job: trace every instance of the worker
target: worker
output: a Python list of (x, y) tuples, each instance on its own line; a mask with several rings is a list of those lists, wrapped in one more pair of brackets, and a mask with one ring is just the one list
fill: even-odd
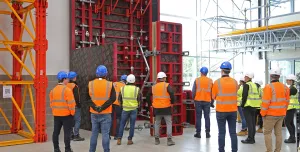
[(119, 100), (122, 107), (122, 113), (119, 131), (118, 134), (118, 138), (117, 145), (121, 145), (121, 141), (126, 123), (129, 118), (130, 121), (130, 127), (128, 140), (127, 145), (132, 145), (133, 143), (132, 139), (134, 135), (135, 125), (136, 120), (137, 116), (137, 111), (139, 103), (142, 101), (139, 88), (134, 85), (135, 81), (135, 76), (132, 74), (131, 74), (127, 76), (127, 84), (121, 88), (121, 91), (119, 96)]
[(252, 80), (254, 77), (254, 73), (250, 72), (248, 72), (247, 74), (246, 72), (244, 79), (246, 83), (243, 86), (242, 101), (241, 106), (243, 109), (247, 125), (248, 131), (248, 136), (245, 140), (241, 140), (242, 143), (247, 144), (253, 144), (255, 143), (256, 123), (256, 114), (257, 108), (259, 108), (261, 104), (261, 99), (259, 95), (259, 86), (252, 82)]
[(236, 130), (237, 108), (237, 97), (238, 85), (236, 80), (232, 78), (229, 77), (232, 67), (230, 62), (227, 61), (222, 63), (220, 67), (221, 71), (222, 77), (216, 80), (213, 85), (212, 94), (213, 99), (216, 100), (216, 116), (218, 125), (219, 137), (218, 135), (219, 152), (225, 152), (224, 147), (225, 149), (225, 143), (226, 125), (226, 121), (228, 122), (228, 126), (231, 140), (231, 146), (232, 152), (237, 152), (238, 150), (237, 137)]
[[(127, 77), (127, 75), (122, 75), (121, 77), (121, 81), (117, 82), (114, 82), (113, 84), (115, 88), (116, 94), (116, 101), (113, 103), (112, 108), (113, 106), (112, 115), (112, 120), (114, 120), (114, 116), (116, 116), (116, 122), (115, 135), (114, 140), (117, 140), (117, 138), (119, 130), (120, 123), (122, 111), (122, 109), (120, 105), (120, 103), (118, 99), (120, 92), (121, 87), (125, 86)], [(112, 122), (113, 124), (113, 121)]]
[(111, 124), (112, 103), (116, 100), (116, 93), (112, 83), (106, 79), (108, 73), (107, 68), (103, 65), (101, 65), (97, 67), (96, 72), (96, 76), (97, 78), (89, 82), (88, 86), (89, 94), (90, 97), (92, 101), (96, 106), (95, 108), (90, 108), (91, 115), (92, 129), (92, 133), (90, 141), (90, 148), (89, 152), (95, 152), (96, 150), (97, 142), (99, 131), (100, 127), (101, 128), (102, 140), (102, 145), (104, 152), (110, 152), (110, 135), (109, 135)]
[(289, 91), (288, 87), (283, 84), (279, 82), (279, 79), (281, 74), (281, 70), (279, 69), (272, 69), (270, 72), (271, 83), (266, 85), (265, 85), (263, 93), (262, 101), (261, 110), (260, 112), (264, 120), (264, 133), (265, 145), (267, 149), (267, 152), (273, 152), (272, 141), (272, 132), (274, 128), (274, 133), (276, 137), (276, 145), (275, 152), (279, 152), (281, 151), (282, 139), (282, 123), (286, 114), (287, 108), (289, 104), (290, 97), (289, 95)]
[(70, 71), (68, 75), (69, 83), (67, 85), (73, 92), (74, 97), (76, 104), (74, 119), (74, 124), (73, 128), (71, 132), (71, 140), (78, 141), (84, 141), (85, 139), (81, 137), (80, 136), (79, 132), (81, 121), (81, 110), (80, 95), (79, 88), (76, 82), (77, 78), (77, 73), (73, 71)]
[(287, 128), (290, 135), (289, 138), (284, 140), (285, 143), (296, 143), (296, 141), (295, 134), (296, 136), (294, 121), (294, 117), (295, 113), (299, 106), (298, 98), (298, 92), (295, 86), (296, 76), (292, 74), (291, 74), (286, 77), (286, 83), (288, 84), (290, 92), (290, 102), (287, 111), (285, 119), (285, 123)]
[(194, 81), (194, 83), (192, 91), (192, 97), (194, 100), (196, 112), (196, 133), (194, 136), (194, 137), (199, 138), (201, 138), (201, 128), (202, 110), (204, 113), (206, 138), (210, 138), (210, 107), (214, 107), (214, 103), (213, 105), (214, 100), (212, 100), (211, 93), (211, 91), (213, 83), (211, 79), (207, 77), (208, 69), (207, 67), (202, 67), (200, 70), (201, 76)]
[(243, 112), (243, 108), (240, 106), (242, 101), (243, 85), (245, 84), (244, 77), (243, 75), (239, 80), (239, 89), (237, 93), (238, 98), (237, 96), (238, 102), (237, 104), (238, 108), (238, 112), (240, 116), (242, 124), (242, 128), (240, 132), (236, 134), (238, 135), (236, 136), (246, 136), (248, 134), (246, 120)]
[(72, 130), (75, 112), (75, 108), (76, 104), (74, 100), (74, 97), (71, 89), (70, 89), (66, 86), (68, 83), (68, 75), (65, 71), (61, 71), (57, 74), (58, 84), (57, 86), (56, 86), (51, 90), (49, 95), (50, 99), (50, 106), (52, 109), (52, 113), (54, 117), (54, 128), (52, 138), (53, 143), (54, 147), (54, 152), (61, 152), (59, 146), (59, 136), (62, 126), (64, 130), (64, 132), (65, 152), (74, 152), (72, 151), (70, 143), (71, 139), (71, 135), (70, 135)]
[[(155, 119), (154, 132), (155, 130), (155, 145), (159, 145), (160, 143), (159, 136), (160, 138), (160, 131), (161, 121), (163, 117), (165, 121), (167, 126), (167, 145), (170, 146), (175, 145), (175, 143), (172, 139), (172, 106), (175, 102), (175, 98), (174, 93), (170, 85), (166, 81), (167, 75), (163, 72), (159, 72), (157, 75), (157, 81), (158, 81), (149, 91), (146, 98), (148, 105), (153, 107), (153, 112)], [(153, 103), (151, 103), (150, 97), (153, 95)]]
[[(256, 113), (256, 117), (255, 117), (257, 121), (256, 121), (259, 127), (256, 131), (258, 133), (263, 133), (263, 121), (262, 117), (260, 113), (261, 108), (259, 107), (258, 106)], [(255, 83), (258, 87), (259, 85), (259, 95), (261, 99), (263, 91), (262, 87), (263, 83), (262, 80), (256, 80)]]

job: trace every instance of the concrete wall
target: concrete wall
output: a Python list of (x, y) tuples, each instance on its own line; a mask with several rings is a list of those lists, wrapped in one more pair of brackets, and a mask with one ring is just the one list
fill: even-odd
[[(47, 94), (46, 98), (47, 102), (46, 104), (47, 108), (47, 127), (52, 127), (53, 121), (49, 104), (49, 99), (48, 95), (50, 91), (57, 83), (55, 74), (56, 75), (58, 71), (62, 70), (69, 71), (69, 61), (70, 39), (70, 32), (69, 27), (70, 25), (69, 0), (48, 0), (49, 5), (47, 13), (47, 37), (49, 46), (47, 53), (47, 66), (46, 68), (49, 82), (48, 83)], [(12, 21), (9, 15), (0, 15), (0, 29), (3, 30), (9, 39), (12, 39)], [(10, 99), (2, 99), (2, 85), (0, 85), (0, 106), (11, 121), (12, 113), (12, 103)], [(0, 54), (0, 65), (4, 66), (8, 70), (11, 75), (12, 72), (12, 56), (9, 52), (5, 52), (1, 51)], [(24, 113), (28, 119), (31, 125), (34, 123), (31, 110), (31, 105), (29, 101), (29, 97), (27, 94), (24, 109)], [(1, 114), (0, 115), (0, 130), (9, 129), (5, 122)], [(0, 70), (0, 81), (8, 80), (8, 77), (4, 75), (4, 71)], [(29, 55), (25, 63), (27, 64), (31, 71), (34, 71), (33, 67), (30, 60)], [(32, 42), (32, 40), (29, 36), (25, 30), (23, 40), (25, 41)], [(28, 75), (29, 74), (24, 70), (23, 75), (27, 75), (23, 77), (23, 79), (32, 80)], [(33, 30), (29, 17), (26, 23), (29, 27), (32, 32)], [(2, 10), (8, 8), (6, 4), (1, 3), (0, 9)], [(0, 44), (0, 48), (4, 48), (4, 46)], [(3, 39), (0, 35), (0, 40), (4, 40)], [(34, 91), (33, 85), (32, 90)], [(33, 53), (35, 52), (33, 49)], [(35, 98), (35, 94), (33, 97)], [(35, 12), (32, 13), (35, 14)]]

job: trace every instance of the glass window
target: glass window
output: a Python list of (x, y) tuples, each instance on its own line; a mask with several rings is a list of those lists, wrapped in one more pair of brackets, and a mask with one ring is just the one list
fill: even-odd
[(300, 12), (300, 0), (295, 0), (294, 6), (295, 8), (295, 12)]
[(274, 0), (270, 0), (270, 4), (274, 6), (271, 6), (270, 9), (270, 14), (271, 16), (275, 16), (285, 14), (291, 13), (291, 5), (290, 1), (282, 3)]
[(288, 61), (284, 60), (286, 61), (271, 61), (271, 69), (274, 68), (279, 67), (281, 69), (281, 73), (280, 82), (281, 82), (285, 83), (286, 81), (286, 76), (290, 74), (293, 74), (294, 72), (294, 66), (293, 68), (294, 61)]
[(190, 86), (184, 86), (183, 89), (186, 90), (191, 90), (193, 86), (193, 83), (195, 79), (197, 76), (196, 57), (195, 59), (195, 57), (183, 57), (183, 81), (186, 82), (190, 82)]
[[(183, 51), (188, 51), (190, 52), (190, 56), (196, 56), (196, 42), (197, 44), (196, 37), (197, 33), (196, 32), (196, 22), (195, 20), (185, 19), (178, 17), (173, 17), (161, 15), (161, 21), (166, 21), (170, 22), (181, 23), (182, 25), (183, 32), (182, 35), (183, 35), (182, 39), (183, 47)], [(200, 41), (199, 39), (198, 41)]]
[(296, 60), (295, 63), (295, 74), (299, 74), (300, 76), (300, 60)]
[[(177, 16), (194, 17), (196, 16), (196, 12), (197, 0), (190, 0), (187, 2), (180, 0), (161, 0), (160, 3), (160, 12), (163, 14), (171, 14)], [(198, 1), (199, 3), (199, 0)]]

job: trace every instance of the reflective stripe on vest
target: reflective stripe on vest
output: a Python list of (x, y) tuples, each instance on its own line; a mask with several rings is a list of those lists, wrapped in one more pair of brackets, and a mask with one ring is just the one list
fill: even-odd
[(91, 89), (92, 87), (91, 94), (92, 94), (91, 99), (94, 100), (107, 100), (110, 98), (108, 97), (109, 95), (108, 91), (109, 93), (109, 83), (110, 85), (109, 81), (107, 81), (106, 86), (106, 90), (105, 97), (95, 97), (94, 90), (95, 90), (94, 85), (94, 81), (91, 81)]
[[(170, 96), (167, 96), (167, 89), (165, 81), (164, 83), (164, 88), (163, 95), (161, 96), (157, 96), (153, 95), (153, 100), (155, 99), (159, 99), (157, 98), (162, 99), (170, 99)], [(152, 92), (154, 92), (153, 88), (155, 87), (152, 87)]]
[[(272, 90), (272, 97), (271, 101), (269, 100), (262, 100), (262, 102), (264, 102), (268, 104), (272, 101), (273, 102), (280, 102), (288, 100), (286, 98), (276, 98), (276, 93), (274, 85), (271, 83), (270, 82), (270, 86)], [(286, 94), (286, 89), (284, 89), (284, 93)], [(290, 101), (286, 101), (288, 102)]]
[(237, 106), (240, 106), (242, 101), (242, 100), (243, 86), (241, 85), (237, 93), (237, 98), (238, 96), (237, 101), (238, 99)]
[(288, 108), (288, 110), (293, 109), (299, 109), (298, 95), (298, 91), (296, 94), (297, 95), (291, 95), (290, 98), (290, 102)]
[[(50, 107), (53, 109), (66, 110), (68, 109), (69, 110), (75, 110), (75, 108), (69, 108), (68, 104), (72, 104), (76, 101), (74, 100), (72, 100), (68, 101), (64, 100), (65, 92), (65, 88), (66, 90), (67, 86), (64, 86), (61, 92), (61, 97), (60, 99), (56, 99), (51, 101), (52, 102), (52, 106), (54, 103), (54, 106)], [(55, 102), (56, 103), (66, 103), (66, 106), (55, 106)], [(54, 88), (52, 93), (55, 94), (54, 90)]]
[[(138, 102), (137, 100), (139, 88), (135, 86), (123, 86), (121, 89), (122, 100), (123, 100), (122, 106), (124, 111), (128, 111), (136, 109), (138, 106)], [(129, 89), (133, 89), (134, 87), (134, 92), (131, 90)]]
[[(218, 82), (218, 91), (219, 89), (217, 96), (222, 97), (226, 97), (237, 96), (237, 93), (222, 93), (221, 81), (221, 79), (218, 79), (217, 84)], [(216, 104), (224, 105), (237, 104), (237, 101), (216, 101)]]
[(122, 81), (118, 82), (114, 82), (113, 84), (115, 89), (116, 95), (116, 99), (113, 104), (118, 105), (119, 107), (120, 104), (118, 99), (119, 97), (121, 87), (125, 86), (125, 83)]
[(262, 103), (260, 96), (260, 92), (258, 87), (257, 89), (257, 85), (255, 83), (251, 82), (247, 82), (247, 83), (249, 87), (248, 95), (247, 100), (245, 106), (245, 107), (250, 106), (250, 107), (259, 108), (261, 105), (261, 101)]
[[(211, 92), (212, 83), (209, 83), (208, 87), (207, 88), (201, 88), (201, 85), (200, 85), (200, 79), (198, 78), (199, 80), (195, 82), (197, 83), (197, 89), (196, 90), (197, 90), (197, 92), (201, 92), (202, 90), (203, 92), (209, 92), (210, 93)], [(197, 82), (198, 82), (198, 83)]]

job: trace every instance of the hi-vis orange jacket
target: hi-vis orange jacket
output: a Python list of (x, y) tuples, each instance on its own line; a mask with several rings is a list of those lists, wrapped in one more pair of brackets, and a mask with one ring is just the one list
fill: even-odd
[(121, 89), (124, 85), (125, 87), (125, 83), (121, 81), (119, 82), (114, 82), (113, 84), (115, 88), (116, 94), (116, 100), (113, 104), (121, 106), (120, 105), (120, 104), (118, 100), (119, 95), (121, 91)]
[(73, 115), (74, 117), (75, 112), (75, 108), (76, 104), (74, 98), (72, 90), (65, 85), (61, 84), (58, 84), (56, 87), (51, 90), (49, 95), (50, 99), (50, 106), (52, 109), (53, 116), (66, 116)]
[(169, 83), (164, 82), (160, 82), (158, 83), (153, 86), (152, 87), (153, 101), (152, 106), (155, 108), (166, 108), (171, 106), (171, 101), (170, 96), (167, 90), (167, 88), (169, 85)]
[(219, 112), (236, 112), (237, 110), (237, 97), (238, 85), (235, 79), (228, 77), (222, 77), (214, 82), (212, 92), (212, 96), (216, 101), (216, 111)]
[[(112, 87), (112, 82), (108, 81), (104, 79), (100, 80), (101, 79), (96, 79), (94, 80), (89, 82), (88, 89), (89, 87), (89, 94), (92, 100), (96, 106), (101, 106), (110, 98), (111, 90), (113, 86)], [(108, 108), (99, 113), (91, 108), (90, 107), (90, 112), (96, 114), (105, 114), (112, 113), (112, 108), (111, 104)]]
[(209, 78), (205, 76), (200, 76), (202, 77), (197, 78), (195, 82), (196, 82), (196, 94), (194, 100), (196, 101), (200, 101), (211, 102), (211, 92), (213, 84), (212, 80)]
[(285, 116), (289, 104), (290, 96), (289, 88), (283, 84), (279, 82), (273, 82), (271, 83), (266, 85), (264, 88), (262, 100), (261, 110), (260, 112), (262, 116)]

